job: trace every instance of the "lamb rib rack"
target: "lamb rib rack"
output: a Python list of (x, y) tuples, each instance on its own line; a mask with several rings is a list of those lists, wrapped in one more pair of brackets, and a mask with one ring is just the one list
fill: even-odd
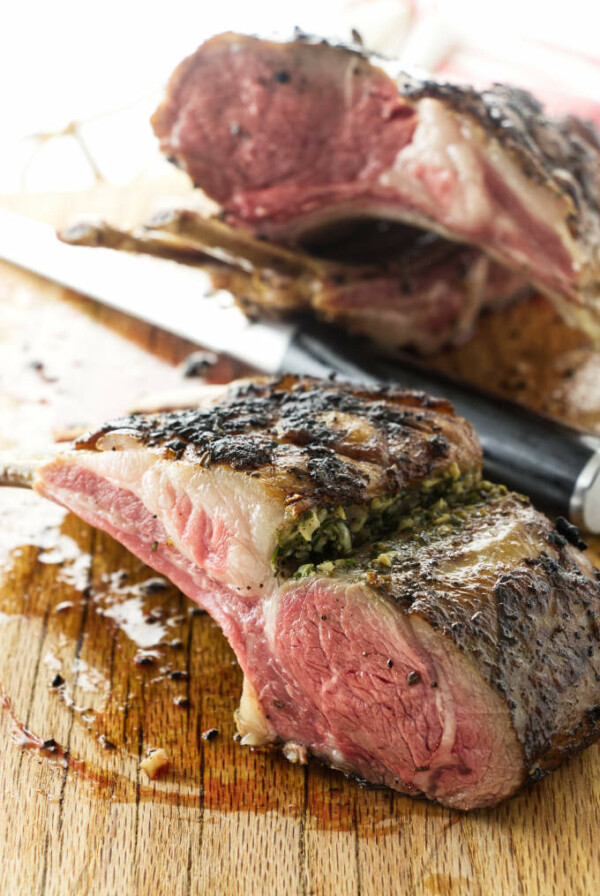
[(37, 466), (34, 488), (110, 534), (212, 614), (234, 649), (246, 677), (237, 722), (245, 744), (257, 745), (279, 740), (289, 758), (304, 761), (308, 754), (365, 780), (463, 809), (494, 805), (600, 735), (600, 709), (598, 705), (600, 589), (597, 572), (583, 555), (576, 530), (564, 521), (556, 529), (522, 497), (481, 480), (481, 451), (472, 428), (444, 401), (388, 388), (370, 390), (334, 382), (288, 378), (244, 381), (213, 392), (203, 406), (176, 412), (120, 418), (77, 440), (73, 449)]
[(193, 181), (222, 206), (226, 221), (278, 242), (304, 243), (331, 226), (365, 217), (402, 222), (478, 248), (549, 295), (567, 321), (600, 340), (600, 142), (593, 128), (573, 117), (549, 119), (533, 95), (501, 84), (479, 92), (468, 86), (442, 83), (400, 71), (398, 65), (355, 46), (342, 46), (302, 35), (283, 43), (228, 33), (210, 39), (176, 69), (152, 122), (163, 151), (188, 171)]

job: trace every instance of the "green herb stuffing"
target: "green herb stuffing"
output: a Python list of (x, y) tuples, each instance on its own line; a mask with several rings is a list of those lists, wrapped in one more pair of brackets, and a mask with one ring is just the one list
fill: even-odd
[(275, 573), (285, 576), (304, 574), (301, 570), (318, 567), (321, 572), (328, 573), (327, 562), (337, 563), (350, 557), (354, 549), (367, 542), (376, 541), (426, 524), (452, 528), (460, 514), (460, 506), (479, 500), (489, 491), (490, 484), (481, 481), (478, 470), (461, 474), (454, 464), (445, 474), (425, 481), (418, 488), (383, 497), (377, 496), (365, 505), (327, 505), (307, 511), (289, 526), (278, 533), (278, 540), (271, 562)]
[[(359, 567), (352, 557), (341, 557), (316, 563), (304, 563), (295, 570), (293, 578), (300, 579), (317, 573), (330, 576), (340, 571), (356, 568), (358, 573), (370, 580), (382, 580), (388, 577), (396, 558), (402, 558), (414, 543), (425, 544), (460, 530), (474, 508), (481, 508), (478, 512), (484, 512), (483, 508), (499, 497), (508, 493), (506, 487), (482, 480), (467, 487), (452, 491), (425, 506), (424, 502), (414, 506), (404, 515), (398, 519), (395, 531), (387, 534), (388, 541), (372, 541), (369, 557), (362, 557)], [(528, 502), (527, 498), (519, 496), (524, 502)], [(399, 541), (398, 536), (408, 536)]]

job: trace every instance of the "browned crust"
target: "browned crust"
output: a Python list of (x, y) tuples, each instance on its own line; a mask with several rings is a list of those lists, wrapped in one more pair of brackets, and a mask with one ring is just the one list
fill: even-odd
[(600, 695), (598, 689), (600, 674), (600, 645), (596, 620), (600, 615), (600, 584), (597, 577), (589, 578), (583, 574), (574, 552), (560, 548), (554, 557), (546, 551), (499, 578), (493, 590), (497, 605), (499, 641), (493, 683), (504, 693), (511, 711), (514, 726), (522, 740), (529, 773), (535, 778), (553, 769), (576, 750), (583, 748), (600, 736)]
[(398, 78), (399, 93), (413, 102), (426, 97), (440, 100), (457, 112), (469, 116), (481, 126), (488, 138), (493, 138), (518, 159), (523, 172), (537, 182), (551, 188), (559, 195), (568, 194), (579, 213), (589, 204), (598, 210), (600, 206), (600, 181), (598, 145), (593, 139), (593, 131), (573, 116), (560, 119), (550, 118), (544, 114), (544, 107), (532, 94), (523, 89), (504, 84), (495, 84), (486, 90), (478, 91), (468, 85), (446, 83), (402, 73)]
[[(576, 547), (582, 545), (575, 528), (563, 521), (554, 529), (550, 521), (518, 496), (508, 494), (485, 507), (473, 507), (463, 529), (450, 536), (433, 537), (428, 547), (415, 542), (412, 554), (405, 552), (387, 577), (375, 582), (404, 612), (421, 617), (470, 659), (476, 671), (501, 694), (508, 707), (513, 727), (522, 746), (527, 775), (534, 781), (600, 737), (600, 574)], [(507, 538), (486, 551), (493, 561), (486, 569), (468, 551), (478, 535), (486, 536), (510, 522), (515, 527)], [(456, 567), (454, 580), (443, 570)]]
[(222, 399), (212, 406), (156, 415), (135, 415), (112, 422), (76, 441), (76, 449), (103, 449), (101, 438), (115, 432), (129, 435), (138, 442), (173, 459), (182, 459), (203, 467), (224, 466), (244, 474), (263, 478), (267, 486), (283, 491), (289, 512), (298, 513), (318, 503), (355, 504), (370, 500), (375, 495), (391, 495), (417, 486), (428, 478), (481, 468), (481, 450), (472, 426), (455, 414), (449, 402), (419, 393), (383, 388), (371, 390), (340, 383), (287, 376), (277, 379), (258, 379), (233, 384)]

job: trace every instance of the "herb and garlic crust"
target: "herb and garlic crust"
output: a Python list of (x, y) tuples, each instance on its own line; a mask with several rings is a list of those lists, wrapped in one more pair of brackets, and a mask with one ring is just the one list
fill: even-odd
[(38, 468), (35, 488), (109, 533), (207, 609), (224, 629), (245, 674), (237, 723), (244, 743), (254, 746), (280, 740), (287, 758), (304, 762), (309, 754), (360, 778), (460, 808), (493, 805), (597, 737), (600, 729), (597, 682), (600, 675), (600, 585), (574, 527), (561, 520), (556, 529), (522, 497), (481, 479), (481, 452), (472, 428), (443, 401), (390, 389), (372, 391), (334, 382), (286, 377), (276, 380), (243, 381), (213, 393), (204, 406), (185, 411), (120, 419), (79, 440), (74, 449)]

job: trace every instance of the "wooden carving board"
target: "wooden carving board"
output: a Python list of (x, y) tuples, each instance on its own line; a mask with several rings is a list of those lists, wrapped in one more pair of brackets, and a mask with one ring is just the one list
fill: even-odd
[[(463, 814), (384, 791), (366, 789), (316, 765), (293, 766), (275, 752), (254, 752), (234, 742), (233, 712), (239, 697), (242, 677), (225, 639), (207, 615), (194, 615), (192, 604), (111, 540), (29, 492), (3, 489), (0, 493), (0, 726), (0, 881), (3, 894), (61, 896), (88, 894), (288, 894), (350, 896), (362, 894), (490, 895), (589, 894), (600, 892), (600, 747), (594, 746), (542, 782), (495, 810)], [(195, 346), (94, 304), (7, 265), (0, 265), (0, 450), (43, 451), (55, 436), (123, 412), (141, 395), (184, 382), (176, 366)], [(565, 328), (544, 300), (536, 299), (484, 319), (476, 339), (435, 359), (437, 365), (600, 433), (600, 362), (581, 336)], [(93, 211), (121, 223), (138, 220), (155, 208), (158, 195), (183, 189), (179, 182), (118, 190), (104, 186), (80, 195), (26, 196), (2, 204), (62, 226), (76, 213)], [(139, 767), (140, 759), (152, 748), (164, 748), (171, 764), (163, 777), (152, 782)], [(225, 378), (237, 372), (225, 363), (216, 372)], [(212, 728), (219, 732), (210, 740), (201, 736)]]

